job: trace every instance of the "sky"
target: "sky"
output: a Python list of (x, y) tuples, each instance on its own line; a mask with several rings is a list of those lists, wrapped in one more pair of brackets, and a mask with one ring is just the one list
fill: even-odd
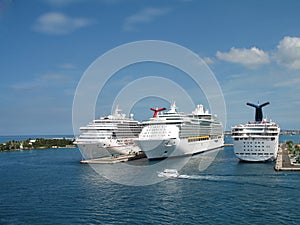
[[(300, 129), (300, 30), (299, 26), (300, 16), (300, 2), (296, 0), (281, 1), (277, 0), (230, 0), (226, 1), (216, 0), (78, 0), (0, 0), (0, 111), (0, 135), (61, 134), (72, 134), (72, 107), (77, 85), (87, 69), (96, 59), (112, 49), (124, 44), (146, 40), (160, 40), (174, 43), (191, 50), (206, 62), (219, 83), (225, 100), (227, 121), (225, 130), (230, 130), (231, 126), (253, 120), (255, 111), (245, 102), (259, 103), (270, 102), (264, 109), (264, 115), (278, 123), (282, 129)], [(110, 113), (113, 102), (122, 88), (138, 79), (148, 76), (157, 76), (166, 78), (183, 87), (195, 101), (199, 100), (207, 107), (207, 102), (193, 82), (178, 69), (163, 65), (146, 63), (125, 68), (113, 75), (101, 92), (97, 101), (95, 117)], [(132, 110), (137, 120), (144, 120), (151, 116), (150, 107), (167, 107), (173, 96), (166, 100), (153, 95), (136, 103)], [(190, 111), (184, 105), (176, 104), (181, 111)]]

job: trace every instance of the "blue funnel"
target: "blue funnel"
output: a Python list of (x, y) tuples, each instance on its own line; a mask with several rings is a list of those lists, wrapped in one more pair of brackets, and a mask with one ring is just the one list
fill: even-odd
[(247, 103), (248, 106), (251, 106), (255, 108), (256, 109), (255, 116), (255, 121), (257, 122), (261, 122), (263, 118), (262, 107), (266, 106), (267, 105), (271, 103), (267, 102), (266, 103), (259, 105), (260, 104), (256, 105), (251, 103)]

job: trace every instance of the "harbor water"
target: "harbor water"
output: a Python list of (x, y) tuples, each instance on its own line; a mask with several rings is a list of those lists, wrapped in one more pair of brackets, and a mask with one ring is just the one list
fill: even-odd
[[(300, 172), (275, 172), (274, 167), (274, 162), (264, 163), (241, 163), (234, 155), (232, 146), (227, 146), (220, 150), (212, 164), (205, 171), (199, 171), (198, 167), (201, 162), (197, 157), (191, 159), (179, 173), (186, 175), (182, 178), (168, 179), (152, 185), (140, 186), (131, 186), (115, 183), (99, 175), (88, 165), (78, 163), (82, 158), (80, 152), (77, 148), (67, 149), (54, 149), (22, 151), (0, 152), (0, 224), (300, 224)], [(299, 142), (299, 135), (281, 136), (281, 141), (288, 140)], [(226, 138), (227, 143), (231, 142), (230, 138)], [(2, 137), (1, 142), (8, 138)], [(22, 136), (17, 139), (22, 140)]]

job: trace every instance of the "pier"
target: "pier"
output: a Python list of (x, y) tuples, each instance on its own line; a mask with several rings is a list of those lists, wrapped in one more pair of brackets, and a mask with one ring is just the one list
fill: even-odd
[(280, 149), (279, 149), (277, 158), (275, 166), (275, 168), (273, 168), (277, 171), (300, 171), (300, 165), (298, 164), (292, 164), (289, 155), (288, 151), (286, 148), (286, 143), (285, 145), (284, 143), (280, 145)]
[(224, 146), (233, 146), (233, 144), (231, 143), (225, 143)]

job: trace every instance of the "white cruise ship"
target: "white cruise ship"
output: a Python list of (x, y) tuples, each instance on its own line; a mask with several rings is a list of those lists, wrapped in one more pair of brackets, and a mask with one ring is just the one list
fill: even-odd
[(255, 118), (255, 122), (250, 122), (232, 127), (232, 135), (234, 146), (234, 153), (240, 160), (245, 161), (257, 162), (262, 161), (272, 161), (276, 159), (278, 151), (280, 129), (278, 124), (263, 118), (262, 107), (263, 107), (269, 104), (269, 101), (261, 105), (257, 105), (250, 103), (246, 104), (253, 107), (256, 109)]
[(177, 112), (175, 102), (171, 106), (169, 111), (159, 114), (157, 112), (166, 109), (163, 108), (155, 110), (152, 108), (150, 109), (155, 111), (153, 117), (146, 121), (142, 122), (143, 128), (139, 136), (138, 143), (141, 149), (145, 154), (149, 160), (154, 159), (160, 159), (169, 157), (191, 155), (202, 152), (221, 147), (224, 145), (223, 127), (221, 123), (213, 116), (209, 112), (204, 110), (203, 105), (197, 105), (196, 109), (190, 114), (186, 114)]
[(81, 132), (80, 136), (76, 138), (75, 143), (80, 149), (85, 159), (89, 159), (112, 155), (117, 154), (126, 154), (139, 152), (140, 148), (136, 144), (134, 141), (138, 138), (138, 136), (141, 131), (141, 124), (137, 121), (133, 119), (133, 115), (132, 113), (128, 119), (125, 114), (120, 114), (121, 109), (120, 111), (117, 106), (114, 113), (115, 114), (102, 117), (94, 120), (87, 125), (80, 128)]

